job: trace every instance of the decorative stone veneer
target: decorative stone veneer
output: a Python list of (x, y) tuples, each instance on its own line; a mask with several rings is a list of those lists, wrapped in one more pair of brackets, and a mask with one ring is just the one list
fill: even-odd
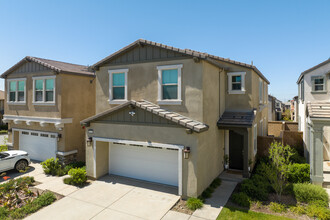
[(59, 161), (62, 165), (66, 165), (70, 163), (78, 161), (77, 160), (77, 153), (73, 153), (75, 154), (72, 154), (65, 156), (57, 154), (57, 159), (58, 157)]

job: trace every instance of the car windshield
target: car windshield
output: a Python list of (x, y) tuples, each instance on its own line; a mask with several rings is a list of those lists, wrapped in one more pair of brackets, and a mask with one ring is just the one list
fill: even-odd
[(7, 153), (0, 153), (0, 158), (4, 158), (9, 156), (9, 154)]

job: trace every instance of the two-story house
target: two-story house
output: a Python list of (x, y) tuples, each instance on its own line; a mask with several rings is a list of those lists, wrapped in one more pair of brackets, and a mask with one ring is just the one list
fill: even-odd
[(298, 125), (300, 131), (303, 131), (303, 136), (305, 147), (305, 155), (311, 166), (311, 179), (313, 183), (319, 184), (323, 183), (323, 160), (330, 161), (330, 100), (329, 96), (330, 70), (330, 59), (329, 59), (301, 73), (297, 81), (298, 87)]
[(27, 151), (32, 159), (40, 161), (53, 157), (57, 157), (64, 163), (74, 160), (85, 160), (85, 152), (84, 131), (80, 125), (80, 121), (85, 118), (95, 114), (95, 90), (94, 73), (89, 71), (87, 66), (78, 65), (56, 61), (27, 56), (15, 65), (2, 74), (1, 77), (5, 79), (5, 108), (4, 120), (9, 126), (9, 130), (8, 145), (9, 149), (18, 149)]
[(224, 170), (225, 154), (229, 157), (229, 168), (241, 171), (243, 176), (249, 177), (249, 161), (254, 161), (257, 150), (257, 135), (267, 135), (268, 107), (268, 81), (264, 76), (255, 66), (187, 49), (180, 49), (149, 41), (140, 39), (98, 62), (92, 66), (96, 75), (96, 115), (86, 119), (80, 123), (86, 128), (86, 160), (87, 174), (92, 177), (97, 178), (108, 174), (112, 174), (176, 186), (179, 195), (188, 196), (197, 196)]

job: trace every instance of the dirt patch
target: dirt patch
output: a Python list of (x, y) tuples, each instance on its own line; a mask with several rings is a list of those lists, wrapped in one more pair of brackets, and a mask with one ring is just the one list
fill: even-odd
[(186, 200), (180, 199), (172, 208), (172, 209), (170, 210), (179, 212), (184, 213), (190, 215), (192, 215), (194, 211), (193, 211), (189, 209), (188, 208), (186, 205)]

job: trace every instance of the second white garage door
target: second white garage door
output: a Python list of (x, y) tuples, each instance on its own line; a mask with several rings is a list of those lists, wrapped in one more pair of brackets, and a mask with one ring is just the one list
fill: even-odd
[(178, 151), (174, 150), (158, 148), (153, 148), (145, 146), (136, 146), (120, 144), (110, 143), (109, 158), (109, 174), (112, 174), (134, 178), (154, 182), (175, 186), (178, 186)]
[(56, 158), (56, 148), (57, 140), (55, 135), (53, 135), (46, 133), (30, 131), (20, 131), (19, 138), (19, 149), (28, 152), (29, 155), (31, 159), (39, 161), (43, 161), (52, 157)]

